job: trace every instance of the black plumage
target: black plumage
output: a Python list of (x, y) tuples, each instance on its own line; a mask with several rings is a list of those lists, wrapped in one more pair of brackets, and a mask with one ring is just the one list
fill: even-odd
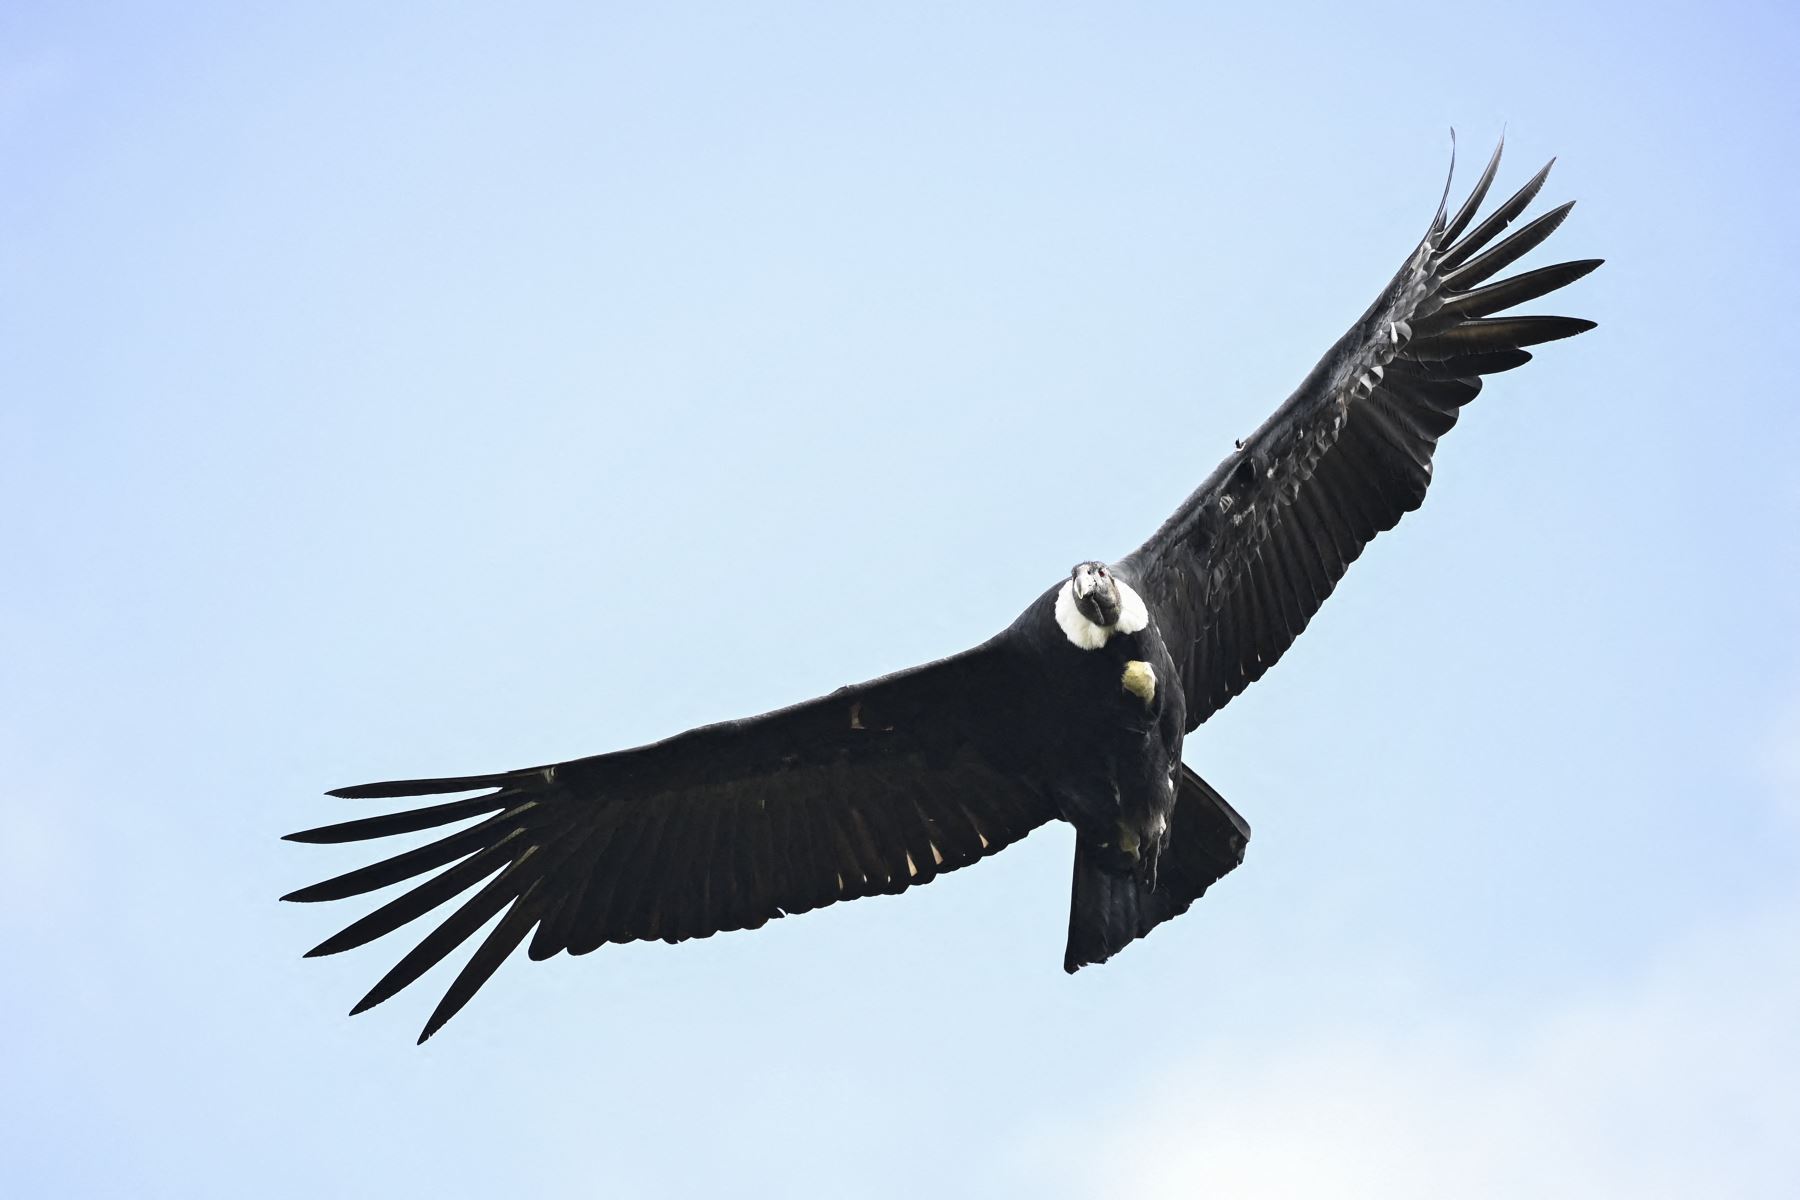
[(1489, 375), (1524, 365), (1530, 347), (1592, 328), (1573, 317), (1501, 315), (1585, 276), (1599, 260), (1559, 263), (1489, 282), (1555, 231), (1572, 206), (1558, 207), (1501, 238), (1543, 186), (1549, 166), (1476, 224), (1500, 160), (1499, 149), (1453, 217), (1441, 203), (1426, 236), (1378, 298), (1262, 427), (1239, 445), (1145, 544), (1115, 564), (1083, 563), (981, 647), (759, 717), (707, 726), (640, 748), (513, 772), (357, 785), (330, 794), (372, 800), (481, 793), (291, 834), (290, 841), (334, 843), (375, 839), (479, 819), (422, 846), (289, 894), (285, 900), (324, 901), (411, 885), (308, 953), (335, 954), (381, 937), (467, 895), (356, 1004), (359, 1012), (401, 991), (497, 917), (428, 1020), (421, 1041), (457, 1012), (522, 942), (533, 959), (633, 940), (698, 938), (861, 896), (898, 892), (996, 852), (1052, 818), (1078, 829), (1065, 969), (1101, 961), (1182, 911), (1242, 860), (1250, 829), (1224, 799), (1181, 761), (1182, 737), (1274, 665), (1369, 541), (1424, 499), (1436, 444)]

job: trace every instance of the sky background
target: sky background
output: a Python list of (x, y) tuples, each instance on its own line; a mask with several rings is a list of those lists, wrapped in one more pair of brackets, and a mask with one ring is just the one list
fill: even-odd
[[(1787, 1196), (1800, 1169), (1800, 472), (1794, 468), (1800, 19), (1792, 6), (1524, 3), (1481, 13), (1434, 5), (483, 5), (7, 4), (0, 29), (0, 1173), (7, 1195), (312, 1195)], [(930, 887), (681, 946), (635, 946), (507, 968), (429, 1045), (412, 1042), (455, 963), (364, 1017), (343, 1014), (404, 947), (399, 938), (321, 962), (299, 954), (364, 909), (276, 904), (277, 895), (364, 861), (358, 849), (287, 845), (279, 834), (369, 811), (319, 793), (372, 778), (502, 769), (639, 744), (704, 721), (754, 713), (979, 642), (1078, 560), (1126, 553), (1287, 393), (1410, 251), (1436, 203), (1455, 125), (1468, 179), (1504, 127), (1503, 193), (1559, 154), (1541, 204), (1581, 202), (1537, 261), (1603, 255), (1610, 264), (1547, 305), (1601, 326), (1492, 384), (1444, 444), (1426, 506), (1374, 544), (1281, 664), (1188, 741), (1187, 757), (1254, 825), (1247, 862), (1186, 915), (1099, 970), (1062, 974), (1071, 832), (1061, 825)]]

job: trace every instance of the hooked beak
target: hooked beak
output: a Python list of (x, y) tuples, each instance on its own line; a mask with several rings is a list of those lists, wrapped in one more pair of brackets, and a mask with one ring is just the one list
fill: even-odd
[(1119, 620), (1121, 605), (1117, 589), (1110, 576), (1104, 576), (1090, 568), (1083, 567), (1075, 573), (1072, 580), (1072, 591), (1079, 610), (1092, 621), (1099, 625), (1109, 627)]

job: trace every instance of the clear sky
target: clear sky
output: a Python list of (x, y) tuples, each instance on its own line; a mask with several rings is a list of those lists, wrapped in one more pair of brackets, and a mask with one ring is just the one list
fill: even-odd
[[(10, 4), (0, 14), (0, 1167), (6, 1195), (315, 1195), (1786, 1196), (1800, 1169), (1800, 545), (1795, 348), (1799, 18), (1790, 4), (1524, 3), (1480, 11), (1440, 5)], [(1544, 202), (1581, 201), (1547, 253), (1610, 260), (1551, 306), (1601, 326), (1492, 384), (1445, 443), (1425, 508), (1375, 543), (1278, 668), (1189, 740), (1187, 756), (1254, 824), (1248, 861), (1189, 913), (1101, 969), (1062, 974), (1071, 832), (1062, 825), (931, 887), (695, 943), (510, 964), (436, 1040), (412, 1044), (452, 966), (365, 1017), (343, 1014), (401, 950), (397, 938), (323, 962), (298, 956), (362, 909), (277, 905), (275, 897), (366, 857), (277, 835), (368, 811), (319, 793), (372, 778), (499, 769), (607, 750), (797, 700), (981, 641), (1077, 560), (1129, 551), (1297, 381), (1409, 252), (1436, 203), (1455, 125), (1469, 176), (1505, 128), (1504, 190), (1558, 154)]]

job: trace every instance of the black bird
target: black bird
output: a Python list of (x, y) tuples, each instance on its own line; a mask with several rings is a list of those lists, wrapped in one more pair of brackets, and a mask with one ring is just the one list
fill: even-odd
[(1549, 164), (1486, 218), (1475, 222), (1501, 158), (1497, 148), (1466, 202), (1447, 218), (1448, 183), (1427, 234), (1372, 305), (1273, 414), (1226, 459), (1146, 543), (1116, 563), (1084, 562), (1030, 603), (1010, 626), (975, 649), (757, 717), (697, 728), (648, 746), (540, 767), (490, 774), (365, 784), (329, 793), (354, 800), (480, 793), (287, 835), (294, 841), (339, 844), (483, 819), (444, 838), (285, 896), (294, 901), (339, 900), (419, 877), (423, 880), (308, 952), (319, 956), (361, 946), (482, 885), (399, 961), (351, 1011), (360, 1012), (396, 994), (502, 912), (428, 1019), (421, 1042), (455, 1014), (526, 937), (532, 959), (641, 939), (676, 941), (744, 928), (846, 899), (901, 891), (990, 855), (1056, 817), (1077, 827), (1065, 970), (1103, 961), (1191, 904), (1242, 860), (1250, 828), (1181, 758), (1182, 738), (1270, 668), (1297, 636), (1365, 545), (1424, 499), (1436, 444), (1490, 375), (1524, 365), (1530, 346), (1583, 333), (1593, 322), (1559, 316), (1494, 316), (1586, 276), (1600, 260), (1577, 260), (1488, 281), (1546, 239), (1572, 208), (1565, 203), (1498, 240), (1542, 188)]

